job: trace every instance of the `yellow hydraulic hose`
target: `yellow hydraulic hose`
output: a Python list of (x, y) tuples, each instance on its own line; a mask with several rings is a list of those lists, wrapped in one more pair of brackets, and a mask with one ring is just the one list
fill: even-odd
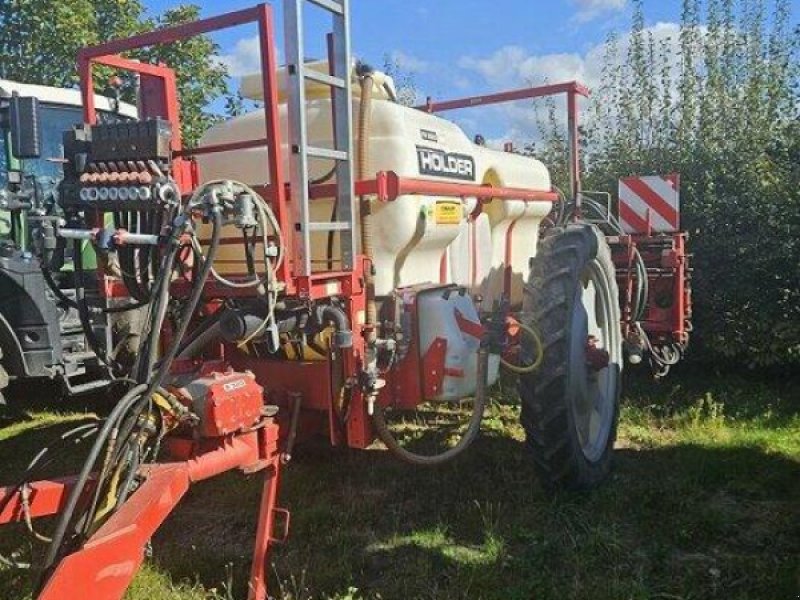
[(541, 337), (537, 331), (531, 327), (518, 322), (517, 325), (534, 343), (537, 355), (535, 360), (532, 364), (523, 366), (513, 364), (505, 360), (501, 357), (500, 361), (502, 366), (510, 372), (520, 375), (528, 374), (534, 372), (541, 366), (544, 356), (544, 347)]
[[(367, 343), (374, 343), (377, 334), (375, 327), (377, 320), (377, 308), (375, 296), (374, 266), (373, 262), (374, 252), (374, 240), (372, 208), (372, 199), (368, 196), (361, 196), (360, 201), (361, 233), (362, 252), (369, 262), (365, 274), (366, 309), (365, 322), (369, 329)], [(357, 174), (358, 180), (365, 180), (369, 175), (368, 171), (370, 159), (369, 150), (369, 143), (372, 115), (372, 92), (374, 81), (372, 74), (365, 74), (361, 80), (361, 97), (357, 131), (358, 143), (358, 151)]]

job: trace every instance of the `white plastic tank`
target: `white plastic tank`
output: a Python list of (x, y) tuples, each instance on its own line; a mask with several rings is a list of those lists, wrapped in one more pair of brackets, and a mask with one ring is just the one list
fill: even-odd
[[(539, 225), (553, 205), (546, 201), (528, 202), (496, 199), (485, 205), (476, 217), (476, 199), (463, 200), (438, 196), (407, 195), (387, 203), (374, 203), (376, 288), (378, 296), (387, 296), (396, 288), (422, 283), (457, 283), (481, 294), (487, 307), (508, 288), (513, 303), (521, 302), (523, 284), (529, 275), (529, 259), (535, 255)], [(551, 181), (547, 168), (538, 160), (475, 145), (458, 126), (446, 119), (392, 102), (383, 86), (375, 86), (369, 137), (369, 174), (390, 170), (402, 177), (452, 183), (490, 184), (494, 186), (551, 191)], [(225, 178), (240, 180), (252, 185), (269, 184), (266, 147), (198, 156), (202, 180)], [(328, 88), (309, 82), (307, 109), (309, 142), (315, 146), (332, 148), (331, 108)], [(203, 138), (200, 145), (213, 145), (264, 138), (266, 133), (263, 111), (259, 110), (216, 125)], [(240, 246), (234, 244), (223, 247), (220, 270), (230, 275), (245, 273), (244, 259)], [(312, 234), (312, 257), (318, 270), (325, 270), (328, 233)], [(312, 201), (312, 220), (330, 221), (333, 199)], [(253, 100), (260, 100), (259, 75), (244, 78), (242, 92)], [(310, 159), (311, 178), (321, 178), (333, 167), (330, 161)], [(283, 139), (283, 157), (287, 157), (287, 104), (282, 103), (280, 109)], [(357, 117), (360, 107), (360, 94), (355, 84), (353, 114)], [(288, 174), (288, 159), (283, 166)]]

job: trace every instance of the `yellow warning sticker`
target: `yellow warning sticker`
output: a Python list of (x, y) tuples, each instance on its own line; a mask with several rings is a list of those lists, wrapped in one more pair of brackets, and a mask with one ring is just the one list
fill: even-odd
[(448, 201), (437, 201), (435, 207), (435, 223), (441, 225), (455, 225), (460, 224), (463, 216), (462, 204), (460, 202)]

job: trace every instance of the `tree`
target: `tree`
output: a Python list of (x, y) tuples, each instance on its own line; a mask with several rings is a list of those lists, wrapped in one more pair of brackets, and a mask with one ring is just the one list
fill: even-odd
[[(141, 32), (198, 19), (200, 12), (197, 6), (188, 4), (176, 7), (155, 18), (146, 18), (140, 0), (61, 0), (57, 3), (46, 0), (5, 0), (0, 6), (0, 78), (60, 87), (73, 87), (77, 85), (76, 54), (82, 47)], [(228, 93), (226, 69), (218, 59), (219, 48), (208, 36), (200, 36), (171, 46), (156, 47), (133, 53), (131, 57), (143, 60), (164, 62), (176, 70), (180, 95), (183, 137), (187, 144), (195, 144), (206, 128), (217, 118), (207, 107)], [(108, 71), (99, 69), (94, 86), (98, 92), (106, 92)], [(133, 100), (133, 91), (129, 83), (125, 93), (125, 99)]]
[[(800, 361), (800, 173), (798, 158), (800, 143), (798, 76), (798, 31), (789, 28), (790, 2), (786, 0), (683, 0), (683, 20), (676, 38), (657, 41), (646, 26), (643, 0), (634, 1), (634, 24), (624, 51), (617, 35), (606, 44), (606, 72), (594, 96), (585, 137), (588, 188), (615, 193), (618, 178), (625, 175), (681, 172), (683, 225), (692, 235), (691, 250), (695, 256), (694, 294), (696, 333), (703, 357), (723, 357), (753, 365), (795, 364)], [(560, 151), (559, 141), (545, 135), (547, 149)], [(556, 125), (542, 121), (546, 132)]]
[(394, 57), (388, 53), (384, 55), (383, 71), (389, 76), (392, 77), (396, 88), (398, 103), (404, 106), (414, 106), (419, 103), (417, 84), (416, 79), (413, 72), (403, 68), (399, 61)]

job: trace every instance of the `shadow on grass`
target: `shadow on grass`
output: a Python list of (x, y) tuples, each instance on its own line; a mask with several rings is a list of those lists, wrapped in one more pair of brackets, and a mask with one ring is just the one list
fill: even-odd
[[(654, 450), (620, 450), (615, 474), (605, 487), (589, 494), (544, 496), (518, 443), (501, 437), (485, 436), (457, 463), (431, 471), (399, 464), (384, 452), (306, 452), (285, 473), (282, 501), (293, 513), (291, 541), (276, 551), (273, 593), (294, 598), (345, 596), (349, 588), (357, 588), (364, 597), (397, 598), (746, 598), (791, 598), (799, 591), (800, 513), (795, 503), (800, 494), (800, 464), (748, 447), (717, 449), (690, 445)], [(156, 538), (155, 554), (158, 564), (177, 578), (199, 579), (207, 585), (219, 587), (228, 571), (233, 575), (234, 598), (244, 597), (260, 482), (231, 476), (199, 486)]]
[[(420, 598), (655, 599), (792, 599), (800, 592), (800, 463), (760, 447), (681, 444), (650, 449), (621, 449), (612, 479), (601, 488), (588, 494), (545, 496), (519, 442), (486, 432), (461, 459), (438, 469), (421, 469), (400, 463), (383, 451), (344, 451), (313, 444), (300, 447), (283, 477), (282, 504), (293, 511), (291, 541), (274, 551), (273, 595), (286, 598), (347, 597), (349, 588), (358, 588), (357, 597), (392, 599)], [(245, 598), (262, 479), (233, 473), (195, 486), (153, 541), (155, 563), (174, 580), (200, 581), (208, 588), (232, 584), (233, 598)], [(36, 451), (82, 421), (37, 426), (22, 412), (12, 426), (21, 430), (0, 442), (3, 483), (16, 479)], [(75, 472), (86, 448), (64, 450), (48, 475)], [(60, 410), (104, 410), (105, 398), (54, 405)], [(22, 544), (20, 528), (0, 532), (1, 554)], [(19, 577), (0, 574), (0, 590), (18, 596), (24, 585)], [(780, 391), (777, 415), (782, 421), (794, 415), (793, 399), (784, 401)], [(674, 406), (689, 405), (696, 388), (682, 384)], [(53, 409), (53, 402), (45, 397), (35, 410)]]

